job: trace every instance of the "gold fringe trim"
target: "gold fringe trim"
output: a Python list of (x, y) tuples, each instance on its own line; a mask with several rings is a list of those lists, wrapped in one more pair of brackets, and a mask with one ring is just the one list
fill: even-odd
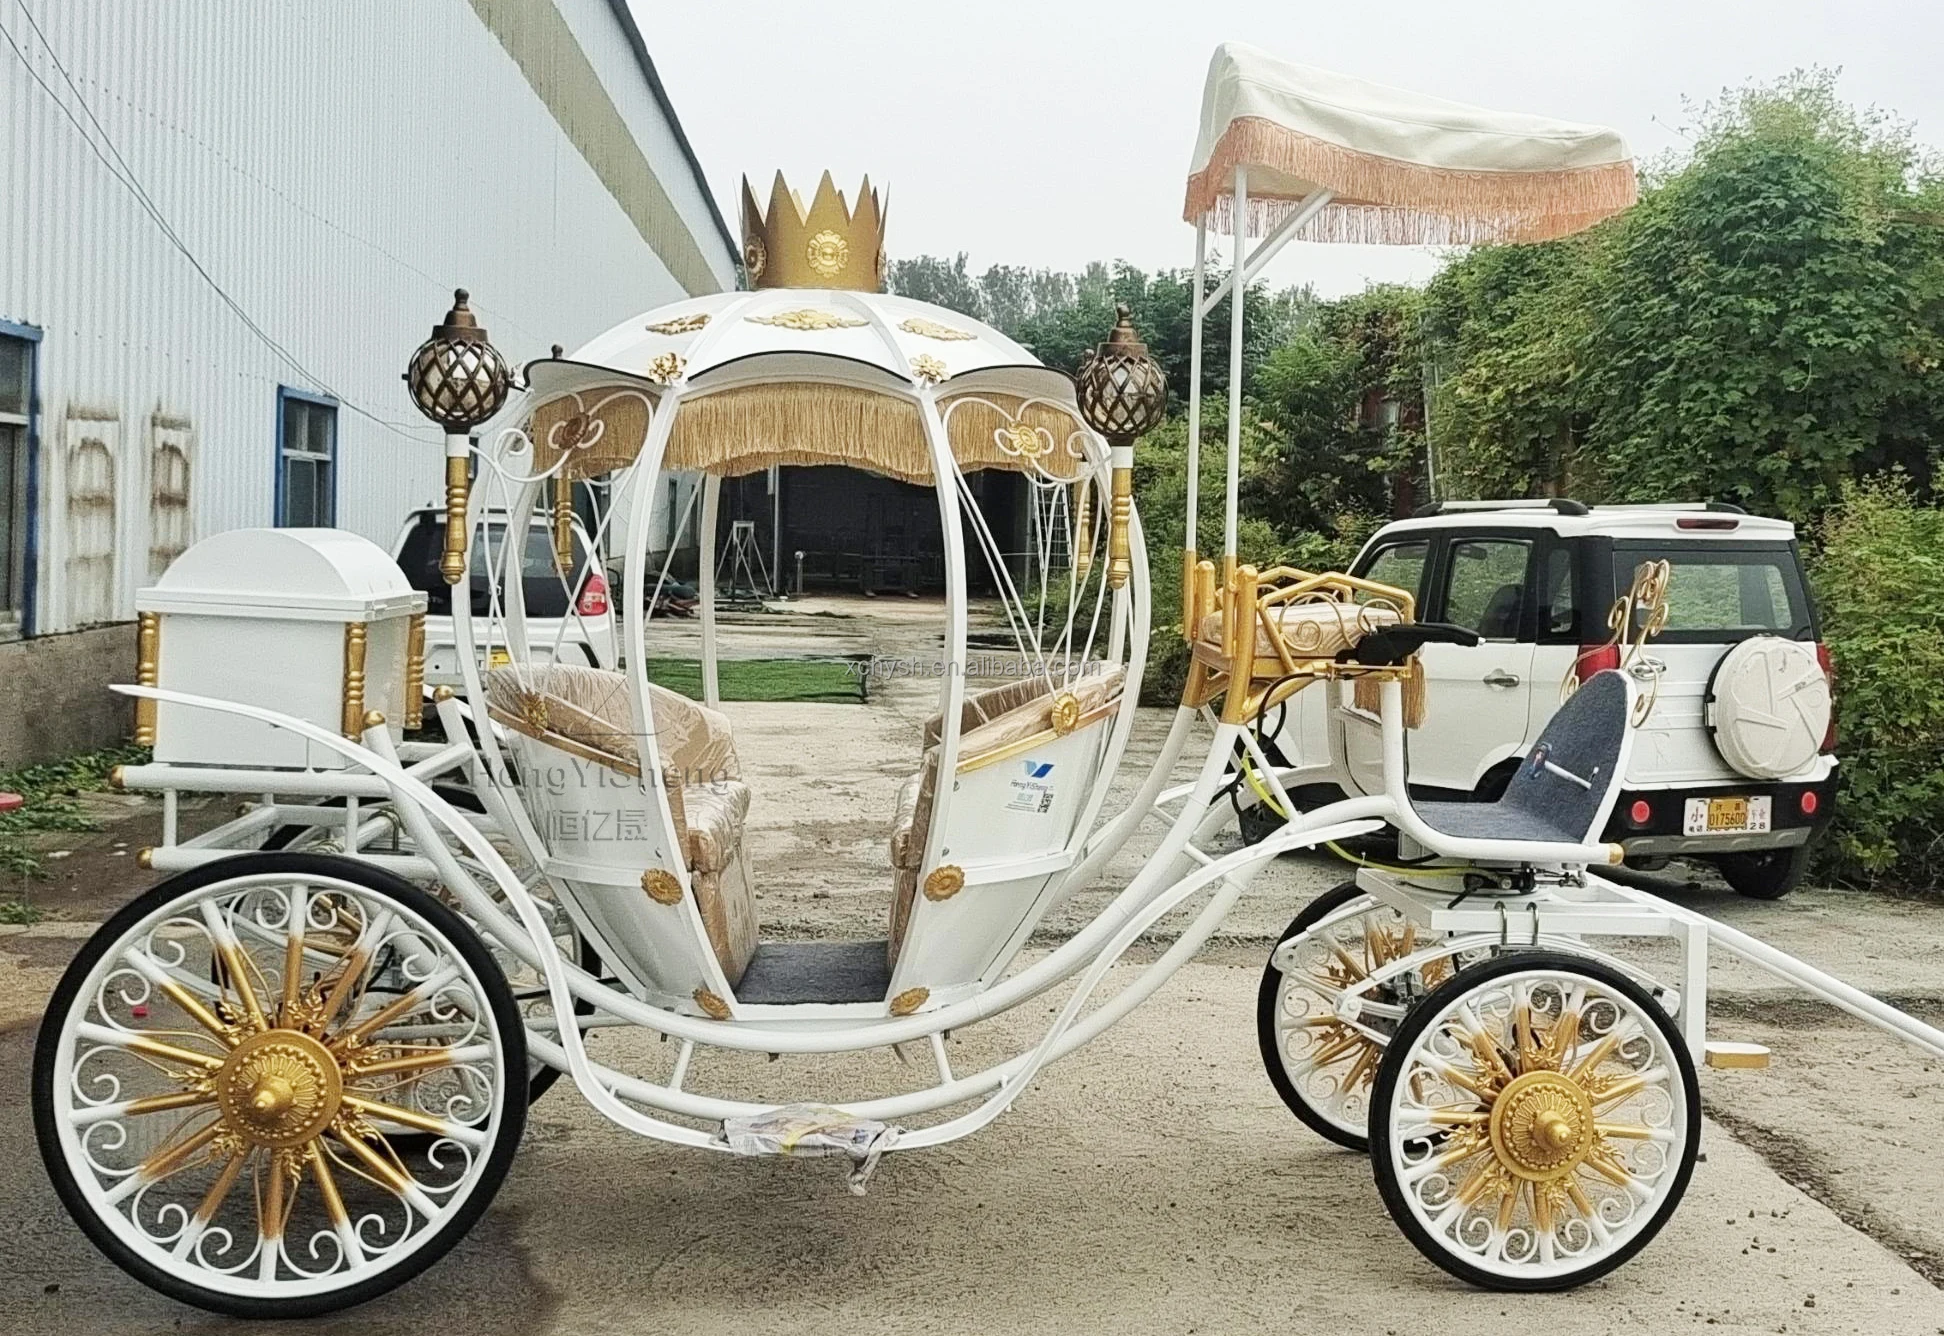
[[(1427, 682), (1421, 662), (1413, 658), (1409, 676), (1404, 679), (1402, 694), (1406, 729), (1416, 729), (1421, 727), (1426, 717), (1428, 705)], [(1373, 676), (1360, 676), (1353, 681), (1353, 701), (1356, 708), (1373, 713), (1379, 712), (1381, 679)]]
[(916, 403), (849, 386), (815, 383), (783, 383), (751, 386), (686, 400), (680, 404), (663, 465), (664, 470), (699, 470), (728, 477), (757, 472), (774, 465), (845, 465), (869, 469), (910, 483), (929, 485), (932, 479), (931, 458)]
[[(1258, 165), (1331, 190), (1337, 197), (1297, 233), (1304, 240), (1388, 244), (1465, 244), (1489, 241), (1538, 241), (1573, 234), (1629, 207), (1637, 200), (1637, 181), (1632, 161), (1550, 171), (1488, 171), (1431, 167), (1346, 148), (1255, 116), (1233, 120), (1216, 146), (1207, 167), (1189, 178), (1183, 215), (1190, 223), (1214, 211), (1213, 230), (1232, 235), (1237, 231), (1231, 184), (1237, 164)], [(1263, 235), (1299, 205), (1297, 198), (1252, 192), (1245, 224), (1249, 235)]]
[[(931, 456), (917, 404), (908, 400), (850, 386), (801, 382), (750, 386), (685, 400), (679, 406), (663, 466), (664, 470), (699, 470), (727, 477), (753, 473), (774, 466), (853, 466), (926, 487), (933, 483)], [(1073, 479), (1084, 464), (1068, 441), (1084, 429), (1078, 419), (1044, 403), (1027, 407), (1018, 395), (963, 394), (940, 404), (956, 461), (964, 473), (990, 467), (1026, 471), (1036, 461), (1052, 478)], [(1011, 452), (998, 441), (1003, 429)]]
[(552, 469), (563, 454), (570, 456), (566, 468), (557, 477), (586, 479), (632, 465), (644, 444), (650, 416), (648, 403), (636, 386), (579, 391), (549, 401), (532, 410), (526, 430), (533, 445), (533, 470), (540, 473)]
[[(967, 392), (941, 399), (938, 409), (945, 420), (954, 455), (963, 472), (992, 467), (1025, 472), (1033, 467), (1023, 455), (1028, 451), (1048, 476), (1069, 481), (1081, 476), (1085, 460), (1077, 455), (1086, 429), (1077, 417), (1040, 401), (1028, 405), (1021, 396), (982, 392)], [(998, 442), (1000, 432), (1006, 433), (1007, 449)]]

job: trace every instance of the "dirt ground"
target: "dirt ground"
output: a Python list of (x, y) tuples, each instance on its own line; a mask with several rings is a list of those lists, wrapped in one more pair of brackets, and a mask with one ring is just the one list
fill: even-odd
[[(527, 1143), (491, 1213), (445, 1262), (400, 1292), (335, 1320), (290, 1329), (341, 1332), (953, 1332), (1411, 1332), (1458, 1327), (1562, 1332), (1944, 1332), (1944, 1171), (1932, 1149), (1944, 1135), (1937, 1062), (1718, 954), (1711, 999), (1718, 1036), (1767, 1043), (1776, 1056), (1768, 1072), (1703, 1072), (1705, 1155), (1681, 1212), (1642, 1256), (1607, 1280), (1568, 1295), (1524, 1298), (1467, 1291), (1422, 1260), (1387, 1220), (1363, 1159), (1325, 1145), (1286, 1113), (1261, 1073), (1252, 1027), (1255, 988), (1269, 944), (1303, 903), (1344, 876), (1341, 864), (1292, 856), (1265, 871), (1212, 946), (1118, 1028), (1047, 1072), (1010, 1115), (966, 1142), (887, 1160), (864, 1199), (850, 1198), (829, 1163), (741, 1160), (645, 1144), (611, 1127), (563, 1085), (534, 1108)], [(100, 834), (50, 837), (52, 879), (30, 888), (43, 922), (0, 931), (0, 1188), (14, 1225), (0, 1234), (8, 1333), (242, 1330), (151, 1294), (101, 1260), (59, 1210), (33, 1148), (26, 1092), (34, 1026), (59, 971), (94, 923), (149, 879), (131, 856), (158, 828), (152, 800), (103, 794)], [(917, 763), (917, 735), (938, 683), (921, 675), (874, 679), (870, 705), (728, 705), (756, 797), (749, 831), (766, 936), (881, 937), (890, 893), (884, 848), (896, 787)], [(1778, 904), (1744, 901), (1678, 864), (1651, 884), (1936, 1021), (1944, 1015), (1944, 903), (1806, 888)], [(939, 608), (899, 598), (737, 626), (731, 652), (933, 656)], [(894, 1060), (881, 1056), (818, 1063), (721, 1060), (705, 1074), (732, 1093), (843, 1084)], [(953, 1039), (957, 1068), (1016, 1047), (1047, 1018), (1035, 1007)], [(1144, 710), (1120, 783), (1131, 789), (1166, 730), (1165, 712)], [(1101, 903), (1095, 891), (1062, 910), (1035, 945), (1050, 945)], [(1159, 836), (1151, 826), (1111, 868), (1105, 884), (1123, 882)], [(185, 830), (224, 818), (228, 798), (184, 808)], [(620, 1057), (644, 1041), (606, 1031), (596, 1047)]]

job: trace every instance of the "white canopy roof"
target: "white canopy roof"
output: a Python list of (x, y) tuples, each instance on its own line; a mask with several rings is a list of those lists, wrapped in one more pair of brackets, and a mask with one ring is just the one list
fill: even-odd
[(1245, 168), (1251, 235), (1266, 231), (1320, 186), (1336, 196), (1299, 234), (1309, 240), (1411, 244), (1544, 239), (1577, 231), (1631, 205), (1637, 192), (1633, 162), (1622, 135), (1607, 128), (1484, 109), (1389, 87), (1282, 60), (1240, 43), (1219, 45), (1209, 66), (1184, 215), (1191, 223), (1213, 212), (1216, 229), (1233, 232), (1234, 170)]
[(848, 290), (772, 289), (715, 294), (675, 303), (619, 324), (564, 359), (529, 364), (526, 401), (510, 410), (527, 417), (542, 468), (556, 458), (561, 426), (581, 413), (598, 419), (598, 447), (581, 446), (580, 475), (631, 463), (653, 411), (675, 412), (665, 467), (737, 476), (776, 464), (837, 464), (866, 468), (917, 483), (930, 483), (934, 474), (916, 395), (934, 394), (959, 468), (1034, 469), (1061, 479), (1077, 476), (1085, 458), (1072, 382), (1000, 332), (971, 317), (910, 298)]

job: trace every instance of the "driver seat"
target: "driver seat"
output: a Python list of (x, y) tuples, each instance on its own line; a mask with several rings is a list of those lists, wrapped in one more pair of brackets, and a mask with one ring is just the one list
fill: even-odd
[(1434, 830), (1457, 838), (1583, 844), (1595, 842), (1604, 829), (1623, 782), (1631, 750), (1635, 685), (1626, 674), (1609, 668), (1590, 677), (1554, 715), (1530, 749), (1502, 796), (1495, 802), (1436, 801), (1411, 803), (1418, 817)]

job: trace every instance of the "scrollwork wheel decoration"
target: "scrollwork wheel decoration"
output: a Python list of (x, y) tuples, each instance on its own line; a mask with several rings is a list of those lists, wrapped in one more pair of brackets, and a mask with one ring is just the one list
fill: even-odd
[(1640, 986), (1608, 966), (1556, 951), (1518, 951), (1463, 970), (1406, 1016), (1385, 1054), (1372, 1097), (1372, 1159), (1380, 1194), (1403, 1232), (1432, 1262), (1471, 1284), (1502, 1290), (1558, 1290), (1586, 1283), (1624, 1263), (1650, 1241), (1674, 1211), (1687, 1186), (1699, 1146), (1699, 1098), (1693, 1062), (1668, 1016)]
[(1432, 958), (1394, 982), (1373, 987), (1356, 1021), (1346, 1021), (1335, 1014), (1338, 998), (1374, 971), (1432, 944), (1398, 914), (1347, 881), (1318, 897), (1293, 919), (1266, 965), (1258, 991), (1257, 1024), (1259, 1048), (1267, 1075), (1288, 1108), (1314, 1132), (1347, 1149), (1366, 1151), (1369, 1097), (1386, 1039), (1408, 1007), (1453, 974), (1450, 958)]
[[(524, 1127), (526, 1053), (518, 1006), (484, 942), (445, 905), (414, 886), (358, 860), (308, 853), (257, 853), (223, 860), (165, 880), (104, 924), (68, 968), (44, 1018), (35, 1053), (33, 1099), (39, 1147), (64, 1206), (109, 1258), (151, 1287), (209, 1310), (250, 1317), (305, 1317), (363, 1302), (407, 1280), (441, 1257), (485, 1209), (503, 1179)], [(395, 1141), (419, 1137), (418, 1153), (402, 1154)]]

